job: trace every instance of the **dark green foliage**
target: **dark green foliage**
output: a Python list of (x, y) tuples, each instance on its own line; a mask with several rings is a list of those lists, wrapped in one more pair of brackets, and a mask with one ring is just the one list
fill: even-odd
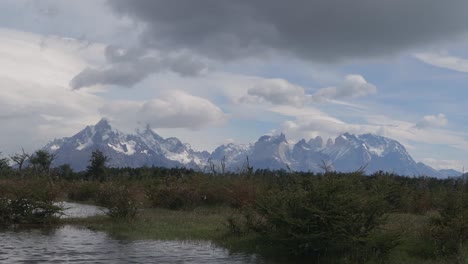
[(22, 182), (17, 182), (0, 185), (1, 189), (2, 197), (0, 197), (0, 225), (23, 224), (49, 224), (55, 221), (60, 214), (62, 213), (63, 209), (54, 203), (56, 200), (59, 192), (52, 186), (49, 183), (42, 180), (34, 180), (36, 181)]
[(64, 164), (62, 165), (61, 165), (55, 169), (55, 172), (59, 178), (66, 179), (74, 179), (76, 176), (70, 164)]
[(0, 155), (0, 175), (2, 176), (6, 176), (12, 172), (12, 168), (10, 167), (9, 160), (6, 158), (2, 157), (1, 152)]
[(55, 155), (50, 153), (45, 150), (38, 150), (30, 157), (29, 161), (33, 167), (37, 172), (42, 173), (49, 174), (51, 165), (55, 157)]
[(460, 181), (451, 189), (447, 190), (444, 201), (439, 210), (439, 215), (432, 218), (426, 235), (430, 236), (429, 240), (433, 241), (435, 248), (435, 255), (448, 256), (454, 255), (461, 256), (467, 248), (468, 238), (468, 193), (466, 189), (468, 187), (464, 182)]
[(108, 174), (107, 173), (107, 163), (109, 159), (108, 157), (104, 155), (102, 151), (98, 150), (94, 150), (96, 151), (93, 151), (90, 159), (90, 163), (87, 168), (87, 174), (89, 178), (102, 181), (106, 179)]
[(361, 257), (358, 254), (377, 242), (373, 240), (373, 233), (382, 223), (384, 214), (388, 207), (383, 196), (379, 193), (367, 188), (364, 178), (351, 175), (340, 175), (328, 174), (324, 176), (319, 176), (315, 178), (308, 178), (290, 175), (290, 179), (260, 195), (255, 205), (246, 212), (245, 216), (247, 225), (249, 229), (263, 236), (265, 240), (281, 245), (296, 254), (303, 254), (320, 256), (329, 255), (344, 255), (355, 258)]

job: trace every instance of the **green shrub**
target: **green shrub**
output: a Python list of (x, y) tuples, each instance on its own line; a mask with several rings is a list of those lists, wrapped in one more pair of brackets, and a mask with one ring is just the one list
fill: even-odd
[(49, 224), (56, 220), (63, 213), (63, 208), (55, 204), (59, 193), (58, 189), (54, 186), (41, 179), (36, 179), (36, 180), (9, 182), (8, 184), (2, 183), (3, 187), (2, 189), (7, 189), (0, 198), (0, 225), (23, 224)]
[(468, 194), (464, 189), (466, 184), (461, 184), (453, 190), (449, 191), (446, 195), (445, 201), (439, 211), (439, 215), (433, 216), (427, 229), (426, 237), (432, 241), (435, 247), (434, 252), (436, 256), (455, 256), (467, 258), (463, 255), (466, 249), (468, 241)]
[(138, 203), (133, 192), (127, 185), (123, 184), (115, 183), (110, 184), (102, 185), (97, 200), (99, 204), (107, 208), (107, 215), (114, 219), (118, 219), (131, 221), (137, 216), (138, 208)]
[(264, 193), (256, 199), (256, 204), (245, 215), (245, 223), (249, 230), (259, 234), (268, 241), (281, 245), (295, 254), (302, 254), (318, 256), (343, 256), (347, 258), (358, 259), (362, 257), (361, 253), (373, 248), (376, 253), (384, 255), (394, 246), (391, 241), (384, 244), (384, 240), (375, 233), (384, 220), (383, 216), (388, 211), (388, 206), (380, 193), (368, 189), (365, 183), (358, 177), (351, 175), (338, 176), (332, 174), (313, 179), (299, 177), (295, 177)]

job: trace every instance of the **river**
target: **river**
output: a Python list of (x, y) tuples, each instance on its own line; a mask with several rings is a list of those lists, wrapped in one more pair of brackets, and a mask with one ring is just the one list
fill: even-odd
[[(226, 249), (216, 246), (209, 242), (143, 240), (135, 241), (118, 239), (103, 232), (94, 231), (89, 229), (70, 225), (66, 225), (55, 228), (43, 229), (21, 229), (15, 230), (9, 229), (0, 231), (0, 263), (201, 263), (205, 264), (212, 263), (268, 263), (257, 256), (237, 253), (232, 254)], [(66, 212), (69, 217), (85, 217), (90, 215), (103, 213), (103, 209), (92, 206), (67, 203), (63, 205), (68, 208)]]

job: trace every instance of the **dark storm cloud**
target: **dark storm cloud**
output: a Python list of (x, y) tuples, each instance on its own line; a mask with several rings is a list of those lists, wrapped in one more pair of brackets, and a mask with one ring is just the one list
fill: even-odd
[(138, 49), (125, 49), (114, 46), (108, 46), (105, 51), (106, 59), (109, 65), (102, 68), (86, 68), (73, 78), (70, 82), (71, 89), (78, 89), (99, 84), (106, 85), (113, 85), (127, 87), (133, 86), (152, 74), (164, 71), (171, 71), (177, 73), (182, 76), (195, 76), (200, 74), (206, 69), (206, 65), (201, 61), (190, 55), (186, 54), (152, 54), (147, 51)]
[(150, 48), (167, 49), (188, 49), (216, 59), (230, 59), (258, 55), (270, 51), (291, 53), (301, 58), (324, 61), (336, 61), (352, 58), (368, 57), (392, 54), (411, 48), (459, 36), (467, 32), (468, 14), (468, 1), (464, 0), (441, 1), (437, 0), (274, 0), (143, 0), (136, 1), (119, 0), (109, 0), (110, 4), (117, 13), (131, 18), (136, 21), (142, 22), (146, 29), (142, 36), (143, 45)]

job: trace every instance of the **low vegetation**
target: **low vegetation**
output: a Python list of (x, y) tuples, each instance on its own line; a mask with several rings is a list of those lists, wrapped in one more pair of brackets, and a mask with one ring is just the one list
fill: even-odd
[(0, 226), (4, 227), (14, 225), (43, 225), (56, 223), (63, 209), (55, 203), (59, 193), (59, 189), (42, 180), (34, 179), (26, 181), (8, 181), (2, 180), (0, 183)]
[(66, 200), (99, 205), (109, 208), (107, 216), (99, 216), (82, 219), (62, 219), (61, 223), (78, 224), (130, 239), (181, 239), (210, 240), (234, 250), (241, 250), (275, 257), (284, 256), (323, 262), (340, 263), (465, 263), (468, 258), (468, 184), (463, 178), (443, 179), (402, 177), (384, 172), (366, 176), (361, 172), (349, 173), (326, 172), (322, 174), (262, 170), (254, 171), (250, 169), (240, 173), (205, 173), (184, 169), (146, 168), (105, 168), (105, 158), (95, 154), (101, 160), (82, 173), (75, 173), (68, 168), (48, 169), (48, 165), (31, 168), (25, 167), (21, 169), (3, 168), (0, 179), (0, 224), (6, 226), (14, 224), (36, 224), (40, 225), (56, 223), (62, 209), (53, 202)]

